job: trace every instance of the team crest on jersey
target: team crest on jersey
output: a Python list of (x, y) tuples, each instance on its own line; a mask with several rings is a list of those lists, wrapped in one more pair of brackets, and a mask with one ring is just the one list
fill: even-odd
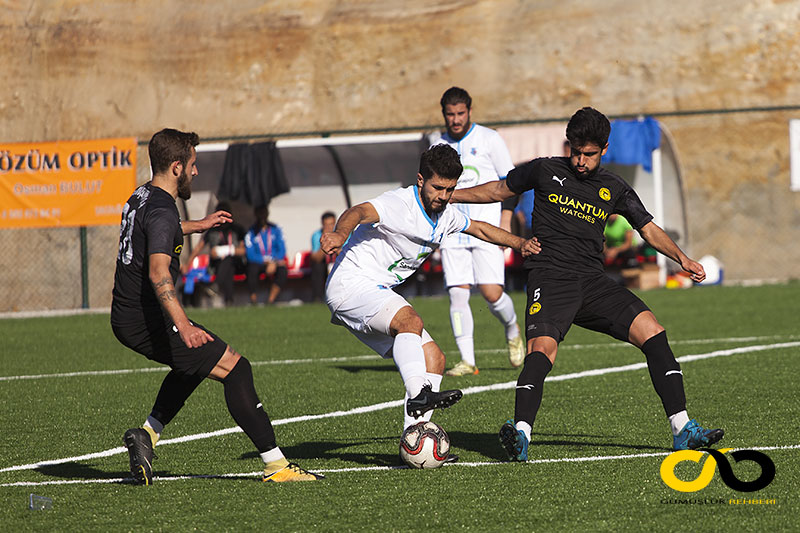
[(606, 201), (610, 201), (611, 199), (611, 194), (608, 188), (602, 187), (598, 192), (600, 198)]
[(477, 149), (476, 147), (472, 147), (470, 151), (473, 156), (477, 155)]
[(176, 255), (180, 255), (182, 251), (183, 245), (181, 244), (176, 247), (174, 251)]
[(537, 313), (541, 310), (541, 305), (539, 302), (535, 302), (530, 306), (529, 311), (529, 315), (533, 315)]

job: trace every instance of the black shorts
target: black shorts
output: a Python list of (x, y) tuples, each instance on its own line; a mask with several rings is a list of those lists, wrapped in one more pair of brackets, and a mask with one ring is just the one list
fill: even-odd
[(592, 275), (576, 275), (554, 269), (534, 268), (529, 271), (527, 287), (528, 296), (526, 310), (526, 339), (544, 336), (549, 336), (561, 342), (572, 324), (610, 335), (619, 340), (627, 342), (630, 325), (638, 314), (649, 309), (635, 294), (618, 284), (603, 273)]
[(207, 377), (223, 355), (227, 347), (225, 342), (201, 325), (193, 322), (193, 325), (206, 331), (215, 339), (197, 348), (187, 348), (173, 324), (166, 324), (162, 321), (154, 321), (150, 323), (120, 325), (112, 325), (113, 333), (122, 344), (152, 360), (169, 366), (175, 370), (186, 374)]

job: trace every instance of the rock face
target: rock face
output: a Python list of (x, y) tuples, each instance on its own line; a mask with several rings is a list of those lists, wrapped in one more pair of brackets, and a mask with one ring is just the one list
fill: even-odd
[[(724, 262), (726, 279), (795, 278), (800, 260), (800, 194), (789, 192), (788, 120), (800, 114), (800, 2), (773, 0), (679, 0), (532, 2), (513, 0), (444, 0), (436, 3), (408, 0), (200, 1), (189, 4), (175, 0), (107, 1), (53, 0), (49, 2), (6, 2), (0, 26), (3, 36), (4, 82), (0, 88), (0, 142), (82, 139), (134, 136), (144, 140), (165, 125), (198, 131), (202, 138), (277, 137), (307, 133), (433, 129), (441, 123), (437, 99), (451, 84), (466, 87), (474, 98), (473, 118), (485, 124), (565, 119), (583, 105), (592, 105), (612, 117), (653, 113), (673, 135), (683, 173), (688, 209), (691, 255), (713, 254)], [(91, 256), (90, 306), (108, 305), (113, 261)], [(13, 247), (20, 238), (32, 244), (72, 237), (47, 237), (49, 231), (23, 230), (0, 233), (0, 244)], [(114, 251), (115, 229), (93, 230), (104, 242), (89, 248)], [(0, 298), (0, 310), (28, 308), (27, 298)], [(74, 307), (75, 295), (41, 307)], [(146, 153), (139, 153), (141, 179), (146, 179)], [(7, 271), (0, 275), (1, 284), (21, 276)], [(54, 264), (69, 263), (51, 247)]]

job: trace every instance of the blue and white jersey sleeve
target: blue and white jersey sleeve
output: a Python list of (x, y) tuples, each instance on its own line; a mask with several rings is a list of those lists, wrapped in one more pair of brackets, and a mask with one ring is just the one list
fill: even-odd
[(445, 211), (448, 215), (448, 225), (445, 234), (450, 235), (454, 233), (460, 233), (465, 231), (470, 226), (471, 220), (467, 215), (449, 205)]

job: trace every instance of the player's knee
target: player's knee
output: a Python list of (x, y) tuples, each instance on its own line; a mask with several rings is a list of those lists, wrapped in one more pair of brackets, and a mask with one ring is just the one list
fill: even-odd
[(528, 356), (535, 352), (539, 352), (545, 355), (550, 360), (551, 364), (554, 364), (556, 357), (558, 348), (558, 344), (554, 338), (545, 336), (541, 336), (529, 340), (527, 344), (528, 350)]
[(494, 284), (487, 284), (485, 285), (480, 285), (479, 288), (482, 294), (482, 295), (489, 305), (497, 303), (500, 300), (504, 293), (502, 285)]
[(423, 320), (418, 314), (414, 313), (413, 316), (408, 317), (406, 323), (406, 327), (408, 331), (416, 333), (421, 335), (424, 328)]
[(226, 376), (223, 380), (224, 383), (235, 382), (243, 379), (245, 380), (252, 379), (252, 367), (248, 359), (235, 352), (233, 352), (236, 357), (236, 361)]
[(389, 328), (390, 334), (394, 336), (400, 333), (413, 333), (421, 336), (424, 326), (422, 319), (410, 305), (402, 308), (397, 312), (391, 320)]
[(241, 367), (249, 366), (249, 362), (229, 346), (228, 346), (222, 356), (211, 371), (209, 375), (210, 378), (220, 381), (226, 381), (230, 374), (234, 372), (243, 360), (246, 364)]
[(664, 327), (659, 323), (652, 312), (648, 311), (643, 311), (637, 315), (629, 327), (628, 338), (631, 343), (641, 348), (644, 343), (656, 336), (665, 331)]

